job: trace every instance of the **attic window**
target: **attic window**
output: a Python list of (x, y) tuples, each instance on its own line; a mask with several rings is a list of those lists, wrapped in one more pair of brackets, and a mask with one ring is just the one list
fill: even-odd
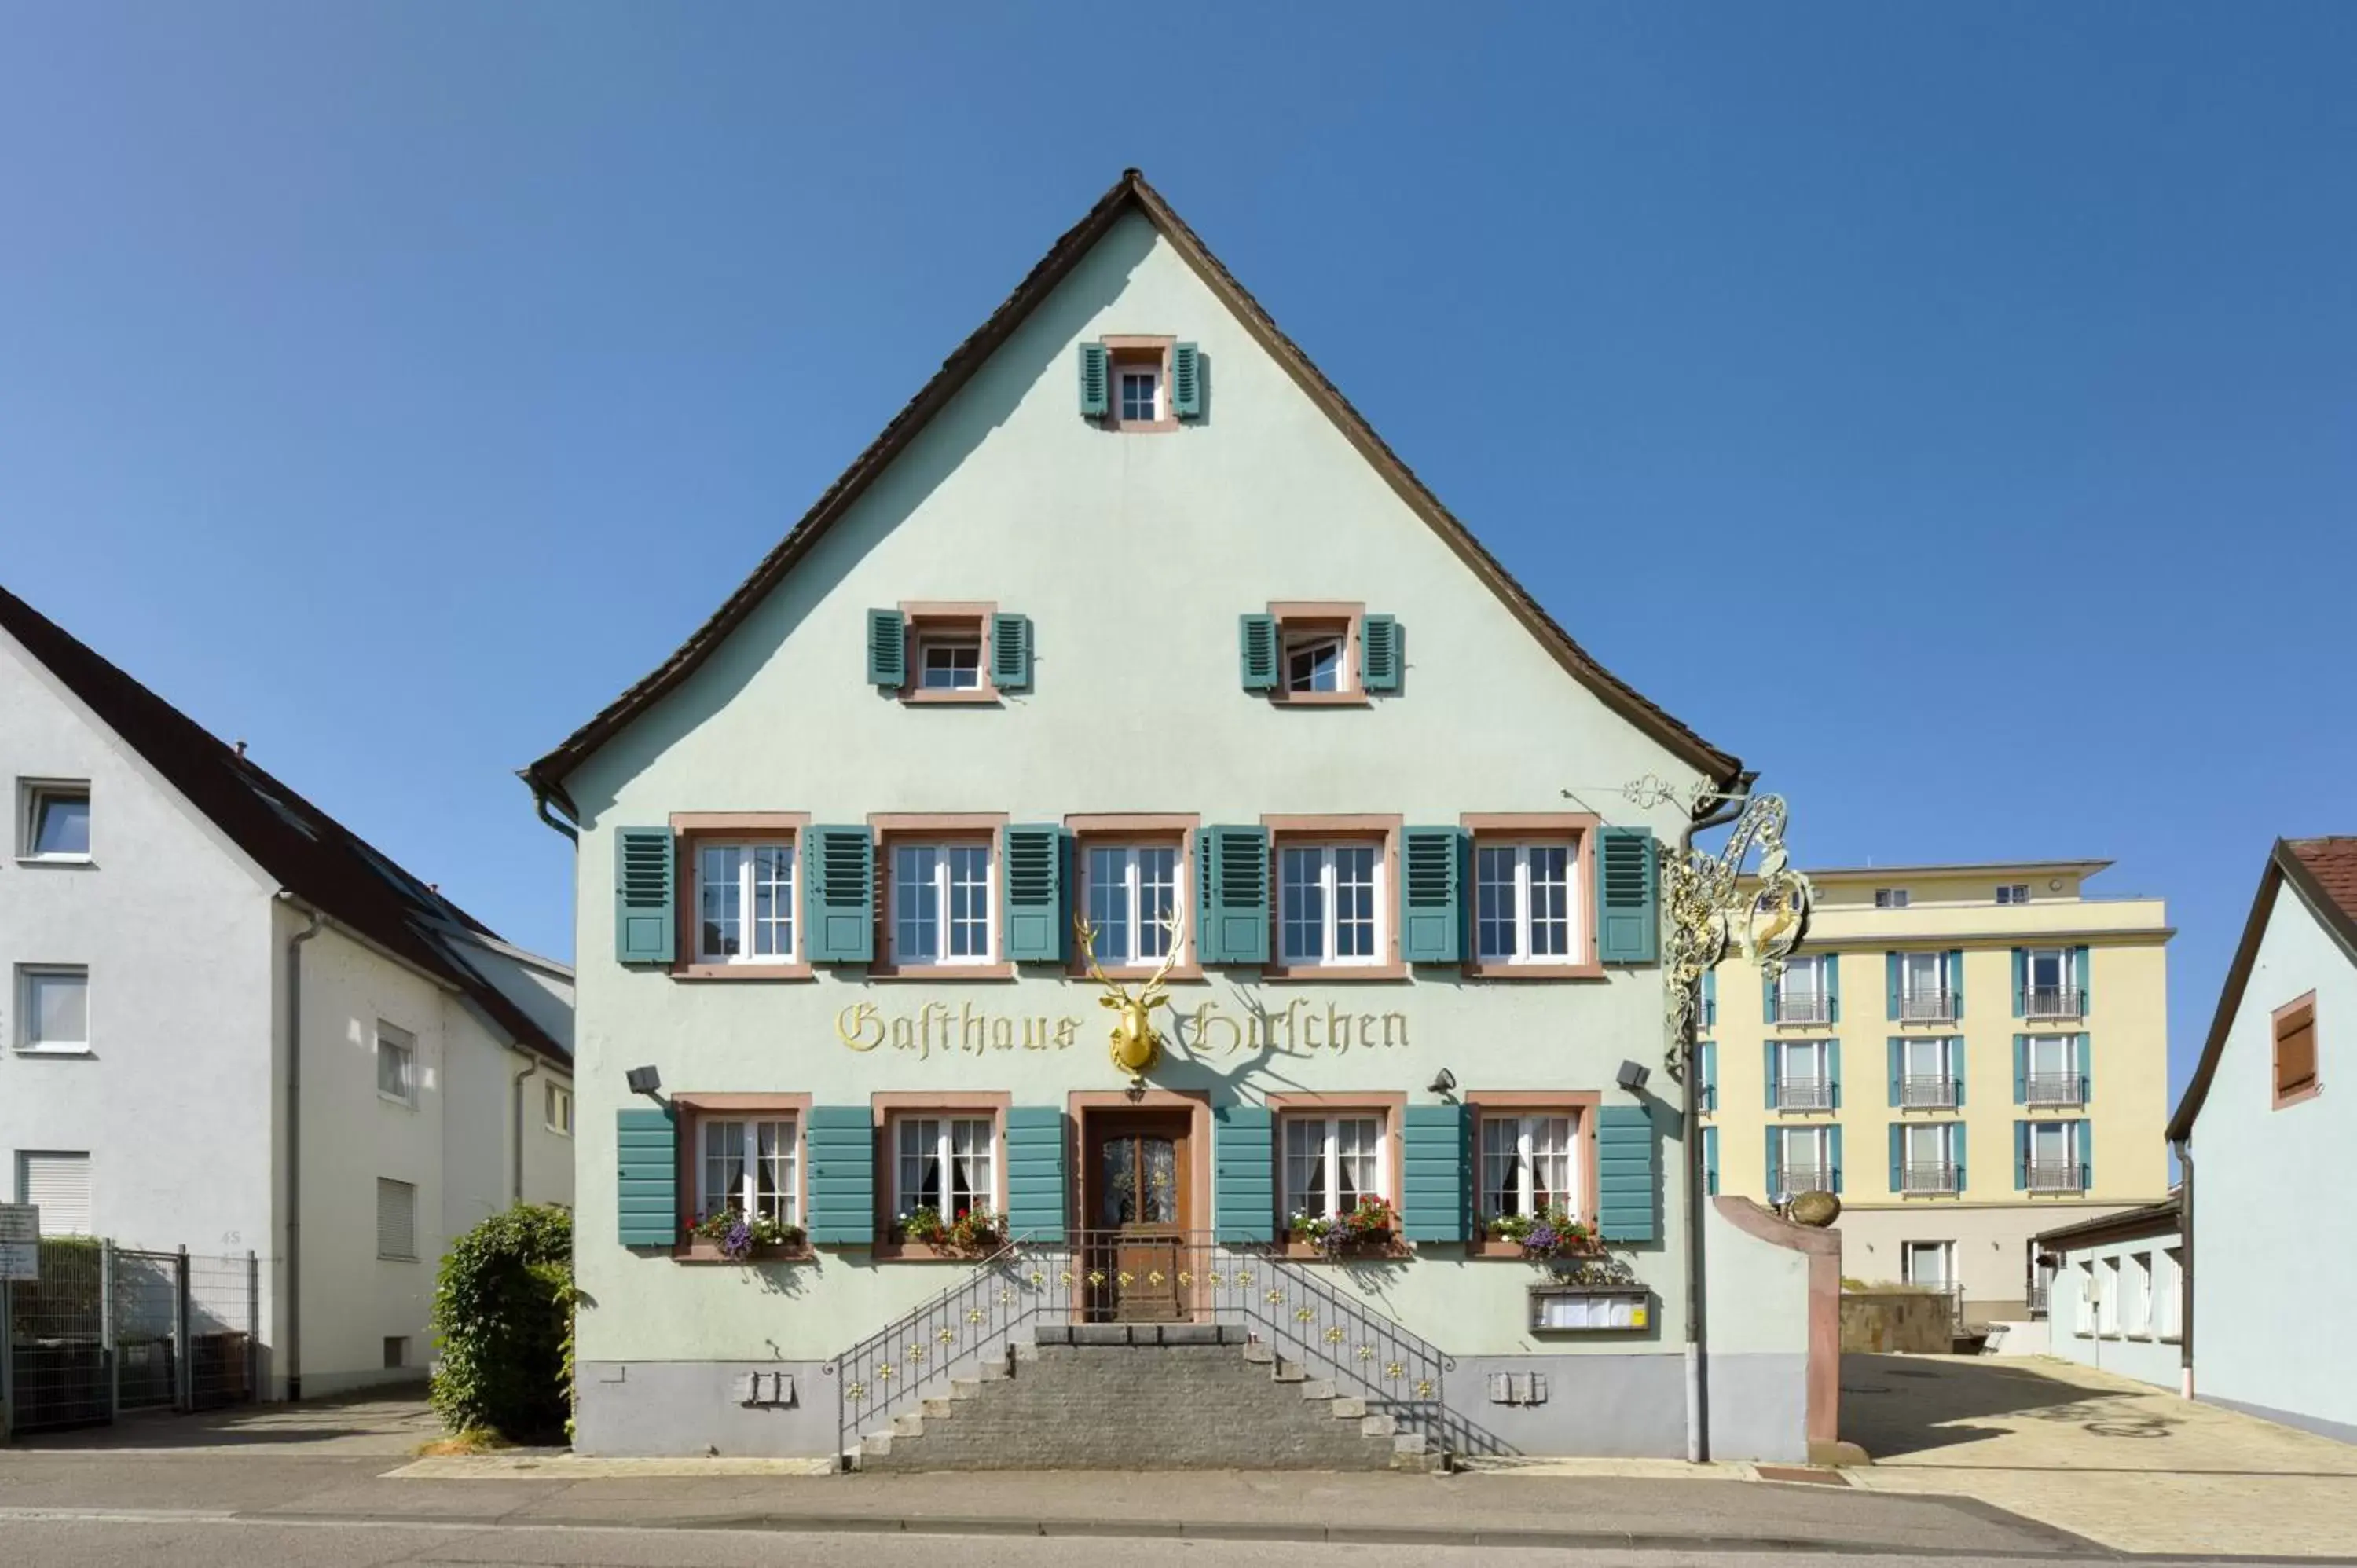
[(1159, 335), (1109, 336), (1080, 346), (1080, 403), (1082, 415), (1110, 430), (1131, 433), (1176, 431), (1181, 423), (1201, 417), (1202, 366), (1196, 346)]

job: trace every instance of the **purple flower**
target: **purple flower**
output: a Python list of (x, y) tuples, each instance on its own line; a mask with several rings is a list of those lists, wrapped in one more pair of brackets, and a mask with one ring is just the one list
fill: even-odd
[(753, 1240), (751, 1227), (741, 1217), (733, 1219), (721, 1240), (723, 1255), (732, 1259), (742, 1259), (749, 1254)]
[(1555, 1252), (1561, 1244), (1562, 1239), (1560, 1232), (1552, 1225), (1543, 1221), (1534, 1224), (1526, 1233), (1523, 1242), (1526, 1251), (1535, 1254), (1546, 1255)]

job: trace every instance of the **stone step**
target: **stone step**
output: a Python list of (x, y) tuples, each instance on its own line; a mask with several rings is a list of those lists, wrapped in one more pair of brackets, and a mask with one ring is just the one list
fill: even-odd
[(1302, 1397), (1308, 1400), (1334, 1400), (1337, 1396), (1337, 1388), (1332, 1379), (1307, 1379), (1299, 1385)]
[(890, 1431), (877, 1431), (861, 1434), (860, 1452), (866, 1456), (886, 1456), (891, 1454), (893, 1434)]
[(1393, 1441), (1393, 1451), (1398, 1455), (1424, 1455), (1426, 1451), (1426, 1439), (1425, 1434), (1410, 1432), (1394, 1434)]
[(926, 1396), (920, 1402), (922, 1415), (929, 1419), (939, 1419), (947, 1418), (952, 1414), (954, 1394), (948, 1396)]
[(896, 1415), (892, 1419), (891, 1432), (893, 1436), (913, 1438), (922, 1436), (924, 1432), (924, 1419), (921, 1413), (904, 1413)]
[(845, 1472), (856, 1472), (862, 1469), (864, 1455), (862, 1447), (856, 1444), (843, 1450), (840, 1458), (842, 1470)]
[(1376, 1412), (1362, 1415), (1360, 1420), (1360, 1431), (1363, 1435), (1378, 1438), (1394, 1436), (1396, 1432), (1396, 1423), (1394, 1417), (1384, 1413)]
[[(985, 1382), (1007, 1380), (1012, 1374), (1011, 1360), (995, 1358), (982, 1360), (977, 1366), (976, 1374), (979, 1380)], [(1018, 1345), (1014, 1348), (1014, 1359), (1036, 1360), (1039, 1352), (1035, 1346)]]
[(983, 1379), (978, 1376), (970, 1378), (952, 1378), (951, 1384), (951, 1400), (971, 1399), (982, 1393)]
[(1272, 1377), (1276, 1381), (1282, 1383), (1298, 1383), (1307, 1380), (1307, 1371), (1301, 1363), (1288, 1360), (1279, 1358), (1274, 1363)]
[(1275, 1349), (1272, 1346), (1262, 1342), (1251, 1342), (1243, 1347), (1243, 1358), (1245, 1363), (1258, 1365), (1273, 1365), (1276, 1359)]
[(1361, 1398), (1342, 1396), (1332, 1399), (1329, 1413), (1339, 1419), (1356, 1419), (1364, 1417), (1368, 1412), (1365, 1401)]

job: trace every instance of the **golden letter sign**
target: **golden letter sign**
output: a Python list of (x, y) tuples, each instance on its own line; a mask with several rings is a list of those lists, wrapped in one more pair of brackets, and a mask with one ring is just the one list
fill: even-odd
[[(1319, 1006), (1295, 996), (1281, 1011), (1259, 1007), (1233, 1013), (1209, 1000), (1174, 1015), (1171, 1039), (1176, 1054), (1200, 1061), (1261, 1055), (1308, 1056), (1404, 1048), (1411, 1045), (1407, 1015), (1398, 1012), (1353, 1012), (1330, 1004)], [(853, 1052), (868, 1053), (886, 1047), (927, 1059), (935, 1054), (980, 1056), (991, 1051), (1064, 1051), (1079, 1041), (1083, 1020), (1074, 1015), (1017, 1015), (983, 1011), (967, 1002), (953, 1009), (944, 1003), (928, 1002), (911, 1013), (887, 1014), (875, 1003), (858, 1002), (841, 1009), (834, 1023), (839, 1040)]]

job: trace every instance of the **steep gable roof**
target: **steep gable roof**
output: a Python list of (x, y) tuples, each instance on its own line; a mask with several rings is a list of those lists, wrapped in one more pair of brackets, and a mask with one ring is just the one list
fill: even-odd
[(570, 1051), (459, 957), (450, 945), (475, 938), (497, 941), (497, 935), (305, 798), (2, 586), (0, 625), (106, 726), (288, 893), (419, 969), (459, 988), (519, 1046), (564, 1065)]
[(2357, 966), (2357, 835), (2276, 841), (2222, 992), (2208, 1037), (2191, 1079), (2168, 1126), (2165, 1135), (2172, 1141), (2189, 1137), (2211, 1087), (2281, 886), (2288, 884), (2317, 920), (2338, 943), (2352, 966)]
[(1050, 249), (976, 331), (966, 339), (708, 619), (662, 663), (521, 774), (536, 793), (574, 809), (563, 780), (587, 757), (695, 671), (952, 398), (1116, 221), (1131, 211), (1142, 213), (1412, 509), (1426, 521), (1566, 668), (1617, 713), (1725, 789), (1742, 774), (1741, 761), (1710, 744), (1594, 660), (1434, 495), (1135, 168), (1131, 168)]

